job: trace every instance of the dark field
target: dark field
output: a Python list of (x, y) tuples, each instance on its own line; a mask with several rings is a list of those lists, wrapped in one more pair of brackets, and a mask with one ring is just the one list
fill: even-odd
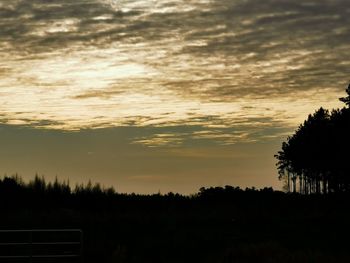
[(36, 188), (36, 190), (21, 186), (0, 188), (1, 205), (0, 229), (9, 229), (81, 228), (84, 233), (84, 263), (109, 262), (168, 262), (279, 262), (350, 262), (350, 204), (348, 195), (343, 194), (313, 195), (287, 194), (267, 188), (262, 190), (249, 189), (243, 190), (231, 187), (203, 189), (197, 194), (189, 197), (172, 194), (146, 196), (117, 194), (112, 191), (93, 189), (76, 192), (55, 191)]

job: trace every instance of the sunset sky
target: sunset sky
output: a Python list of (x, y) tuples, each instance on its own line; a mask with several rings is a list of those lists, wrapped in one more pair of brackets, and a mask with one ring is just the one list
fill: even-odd
[(37, 173), (51, 180), (56, 176), (63, 180), (69, 179), (72, 185), (78, 182), (85, 183), (89, 180), (108, 186), (113, 185), (117, 191), (142, 193), (167, 192), (194, 193), (202, 186), (222, 186), (227, 185), (281, 188), (273, 156), (279, 149), (283, 140), (311, 113), (321, 106), (329, 109), (343, 106), (337, 99), (344, 95), (350, 76), (350, 0), (110, 0), (0, 0), (0, 175), (18, 173), (27, 181)]

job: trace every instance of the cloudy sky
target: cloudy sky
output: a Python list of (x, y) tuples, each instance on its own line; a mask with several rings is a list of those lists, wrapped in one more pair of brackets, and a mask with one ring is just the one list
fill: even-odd
[(282, 141), (311, 113), (319, 107), (333, 108), (342, 106), (336, 98), (343, 96), (350, 77), (350, 1), (344, 0), (73, 0), (0, 0), (0, 174), (18, 173), (28, 180), (36, 173), (43, 174), (49, 179), (55, 178), (68, 179), (73, 183), (92, 181), (114, 186), (120, 192), (169, 192), (194, 193), (199, 187), (208, 185), (271, 186), (279, 188), (273, 155), (279, 150)]

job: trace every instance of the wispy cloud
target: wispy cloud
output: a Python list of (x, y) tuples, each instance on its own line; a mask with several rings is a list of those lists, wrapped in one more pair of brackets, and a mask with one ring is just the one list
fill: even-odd
[(200, 128), (184, 136), (184, 131), (157, 133), (138, 136), (134, 142), (149, 145), (176, 145), (188, 140), (209, 140), (227, 143), (262, 140), (283, 135), (286, 129), (294, 127), (318, 106), (338, 107), (337, 101), (349, 77), (350, 53), (350, 35), (349, 29), (350, 5), (347, 0), (312, 0), (308, 1), (276, 0), (259, 1), (255, 0), (196, 0), (149, 1), (109, 0), (56, 0), (47, 2), (42, 0), (5, 0), (0, 3), (0, 110), (2, 123), (35, 125), (42, 128), (71, 129), (123, 126), (154, 127), (184, 126), (184, 124)]

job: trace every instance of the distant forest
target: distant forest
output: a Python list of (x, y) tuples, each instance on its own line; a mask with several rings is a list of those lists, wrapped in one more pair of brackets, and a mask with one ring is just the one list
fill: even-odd
[[(210, 263), (281, 263), (312, 262), (325, 263), (334, 262), (341, 263), (350, 262), (347, 240), (350, 234), (349, 222), (350, 218), (350, 195), (345, 192), (330, 193), (326, 195), (314, 194), (287, 193), (269, 188), (260, 189), (250, 188), (242, 189), (232, 186), (201, 188), (198, 193), (187, 196), (173, 193), (145, 195), (119, 193), (112, 188), (105, 188), (100, 185), (91, 183), (70, 187), (69, 182), (46, 182), (44, 178), (38, 176), (26, 183), (18, 176), (7, 176), (0, 179), (0, 229), (81, 229), (84, 233), (83, 258), (85, 263), (109, 263), (113, 262), (126, 263), (191, 263), (195, 262)], [(0, 247), (0, 256), (9, 252)], [(64, 260), (54, 262), (69, 263), (78, 262)], [(42, 262), (48, 263), (54, 261), (31, 261), (35, 263)]]
[(274, 191), (272, 187), (266, 187), (262, 189), (256, 189), (255, 187), (242, 189), (239, 187), (228, 186), (222, 187), (211, 187), (207, 188), (203, 187), (199, 189), (199, 192), (188, 196), (171, 192), (164, 194), (159, 193), (155, 194), (146, 195), (131, 193), (132, 194), (119, 193), (112, 187), (104, 187), (99, 183), (94, 184), (90, 181), (86, 184), (78, 184), (73, 187), (70, 186), (69, 181), (59, 181), (56, 177), (54, 182), (47, 182), (44, 176), (35, 175), (34, 179), (26, 182), (19, 176), (17, 174), (12, 176), (5, 176), (0, 179), (0, 199), (1, 196), (11, 200), (21, 200), (21, 204), (24, 204), (28, 198), (36, 198), (40, 199), (40, 204), (46, 201), (41, 198), (46, 197), (50, 202), (57, 198), (58, 202), (62, 203), (65, 197), (69, 198), (69, 202), (73, 201), (74, 197), (84, 200), (86, 199), (91, 206), (90, 202), (95, 200), (100, 203), (100, 198), (109, 199), (131, 199), (155, 199), (160, 198), (164, 199), (185, 200), (205, 198), (220, 198), (234, 194), (246, 193), (284, 194), (279, 191)]
[(314, 114), (310, 114), (303, 124), (300, 125), (293, 135), (288, 137), (286, 142), (283, 142), (281, 150), (275, 156), (278, 162), (279, 179), (285, 181), (285, 186), (287, 191), (298, 192), (305, 194), (315, 193), (350, 192), (350, 160), (349, 156), (350, 142), (350, 84), (346, 90), (348, 96), (339, 99), (346, 104), (342, 109), (334, 109), (330, 111), (321, 107)]

